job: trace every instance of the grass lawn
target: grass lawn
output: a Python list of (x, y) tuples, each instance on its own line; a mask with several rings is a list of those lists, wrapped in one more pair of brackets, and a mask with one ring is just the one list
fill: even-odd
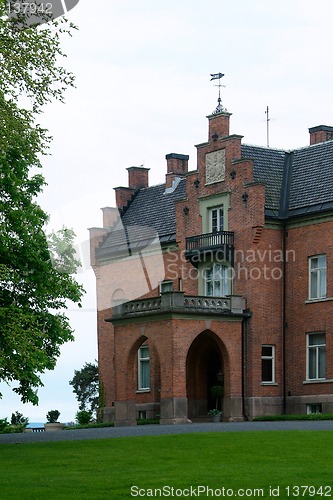
[[(0, 445), (0, 499), (8, 500), (97, 499), (117, 500), (123, 498), (232, 498), (231, 489), (237, 494), (237, 490), (244, 489), (244, 498), (274, 498), (269, 489), (280, 487), (280, 491), (274, 490), (277, 498), (333, 498), (333, 433), (329, 431), (270, 431), (266, 432), (207, 433), (67, 442)], [(218, 489), (215, 496), (209, 491), (196, 490), (188, 491), (191, 486)], [(294, 485), (316, 487), (308, 491), (293, 489)], [(160, 488), (167, 487), (164, 497), (151, 489)], [(250, 489), (260, 489), (251, 493)]]

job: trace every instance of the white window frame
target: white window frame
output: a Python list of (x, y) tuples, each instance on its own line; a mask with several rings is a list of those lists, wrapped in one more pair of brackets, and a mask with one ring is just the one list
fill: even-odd
[[(307, 334), (306, 349), (306, 380), (310, 381), (315, 380), (326, 380), (326, 336), (324, 332), (314, 332)], [(315, 335), (320, 335), (324, 337), (324, 343), (310, 344), (310, 338)], [(315, 376), (310, 376), (310, 365), (312, 357), (312, 352), (314, 352), (315, 360)], [(320, 376), (321, 366), (320, 362), (321, 360), (320, 351), (324, 351), (324, 376)]]
[[(222, 231), (224, 230), (224, 207), (225, 206), (221, 205), (220, 206), (214, 207), (209, 208), (209, 232), (212, 233)], [(216, 213), (216, 227), (214, 230), (213, 223), (213, 215), (215, 211)]]
[[(309, 300), (323, 299), (326, 298), (327, 288), (327, 260), (325, 254), (322, 254), (309, 257)], [(318, 260), (317, 265), (315, 264), (315, 260)]]
[[(138, 350), (138, 390), (141, 391), (145, 391), (150, 390), (150, 357), (149, 346), (147, 345), (142, 345)], [(147, 365), (148, 363), (148, 385), (144, 383), (146, 377), (143, 376), (143, 371)], [(143, 355), (143, 353), (147, 353), (148, 351), (148, 355)]]
[(171, 280), (165, 280), (160, 283), (160, 294), (170, 292), (174, 291), (173, 290), (173, 281)]
[[(261, 347), (261, 383), (264, 385), (268, 385), (275, 384), (275, 345), (269, 344), (263, 344)], [(263, 360), (267, 360), (271, 361), (271, 373), (272, 375), (271, 380), (263, 380), (263, 371), (262, 364)], [(271, 348), (271, 355), (263, 355), (263, 348)]]
[[(203, 274), (204, 280), (205, 296), (214, 297), (224, 297), (229, 294), (229, 277), (228, 275), (229, 271), (227, 266), (220, 263), (213, 263), (213, 265), (204, 269), (204, 273)], [(219, 267), (222, 270), (221, 279), (214, 279), (219, 275), (217, 275)], [(209, 283), (212, 283), (212, 293), (209, 294), (208, 291)], [(207, 279), (207, 273), (211, 272), (211, 279)], [(217, 284), (218, 282), (221, 293), (218, 294)]]
[(306, 405), (306, 413), (309, 414), (321, 414), (322, 412), (322, 403), (310, 403)]

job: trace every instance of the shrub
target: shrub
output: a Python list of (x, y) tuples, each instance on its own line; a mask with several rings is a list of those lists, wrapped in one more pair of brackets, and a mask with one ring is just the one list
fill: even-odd
[(159, 424), (159, 418), (148, 418), (144, 419), (136, 419), (137, 425), (152, 425)]
[(19, 424), (9, 424), (7, 418), (3, 418), (5, 419), (0, 419), (0, 434), (18, 433), (22, 433), (27, 425)]
[(8, 430), (9, 424), (7, 418), (3, 418), (5, 419), (0, 419), (0, 432), (6, 432)]
[(77, 420), (79, 425), (85, 425), (90, 423), (92, 419), (92, 412), (84, 410), (83, 410), (76, 412), (76, 420)]
[(278, 415), (273, 415), (256, 417), (252, 420), (257, 421), (286, 421), (309, 420), (333, 420), (333, 414), (327, 414), (316, 413), (312, 414), (300, 414)]
[(60, 415), (60, 412), (57, 410), (52, 410), (47, 413), (46, 418), (48, 423), (55, 423), (57, 422)]
[(11, 420), (11, 424), (14, 425), (20, 425), (24, 427), (24, 428), (28, 425), (29, 421), (29, 419), (28, 418), (23, 416), (24, 415), (17, 411), (14, 413), (12, 413)]

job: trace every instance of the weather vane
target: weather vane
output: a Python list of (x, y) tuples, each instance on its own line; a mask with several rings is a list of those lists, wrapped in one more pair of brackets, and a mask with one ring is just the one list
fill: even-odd
[(221, 101), (221, 87), (225, 87), (225, 85), (222, 85), (221, 82), (221, 78), (225, 75), (221, 73), (217, 73), (215, 74), (210, 74), (211, 78), (211, 80), (210, 81), (219, 79), (219, 81), (218, 85), (214, 85), (219, 88), (218, 105), (213, 113), (214, 114), (220, 113), (227, 110), (222, 106)]

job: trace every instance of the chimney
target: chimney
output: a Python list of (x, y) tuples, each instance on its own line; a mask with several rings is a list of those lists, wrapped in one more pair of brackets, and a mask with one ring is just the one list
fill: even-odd
[(149, 168), (141, 167), (137, 167), (133, 166), (128, 168), (128, 187), (118, 187), (114, 188), (116, 195), (116, 204), (118, 209), (121, 210), (124, 208), (133, 197), (136, 191), (142, 188), (148, 187), (148, 176)]
[(150, 169), (141, 166), (139, 167), (132, 166), (132, 167), (127, 168), (128, 172), (128, 184), (129, 188), (135, 189), (135, 190), (143, 188), (147, 188), (149, 184), (148, 179), (148, 173)]
[(136, 189), (124, 187), (116, 187), (118, 188), (114, 188), (116, 195), (116, 204), (118, 209), (121, 210), (125, 207), (132, 198), (134, 196), (135, 190)]
[(179, 177), (183, 177), (187, 174), (188, 170), (188, 165), (189, 155), (178, 154), (176, 153), (171, 153), (166, 155), (167, 165), (166, 184), (166, 188), (170, 188), (175, 178)]
[(230, 119), (231, 113), (224, 111), (218, 113), (207, 116), (209, 123), (209, 133), (208, 142), (210, 143), (215, 142), (219, 139), (227, 137), (230, 135), (229, 132)]
[(320, 125), (315, 127), (309, 128), (310, 138), (310, 145), (316, 144), (328, 141), (333, 139), (333, 127), (331, 126)]
[(103, 213), (103, 228), (110, 228), (117, 222), (120, 217), (120, 216), (118, 208), (112, 207), (105, 207), (101, 209)]

